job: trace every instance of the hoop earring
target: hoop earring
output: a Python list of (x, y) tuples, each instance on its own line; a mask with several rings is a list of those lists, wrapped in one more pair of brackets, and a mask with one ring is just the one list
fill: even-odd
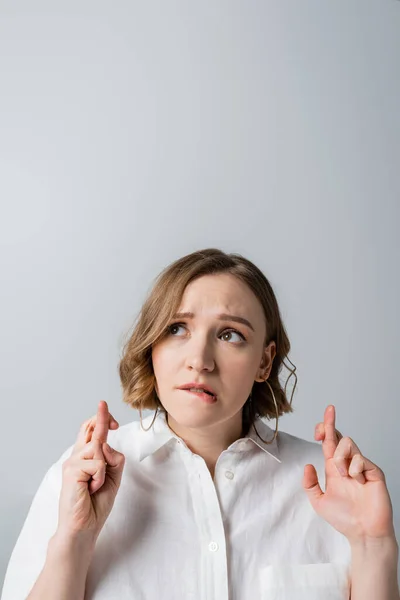
[[(274, 393), (272, 388), (267, 379), (263, 382), (266, 383), (269, 387), (271, 391), (275, 407), (276, 415), (276, 426), (273, 438), (271, 441), (264, 440), (259, 434), (255, 426), (254, 422), (253, 421), (253, 426), (258, 436), (264, 443), (269, 444), (273, 443), (275, 440), (277, 436), (278, 432), (278, 422), (279, 420), (278, 409)], [(252, 408), (252, 393), (250, 393), (250, 405)]]
[(141, 407), (138, 408), (140, 415), (140, 421), (141, 427), (143, 431), (149, 431), (153, 425), (155, 420), (157, 416), (158, 410), (159, 407), (157, 406), (153, 420), (150, 426), (146, 429), (143, 427), (142, 418), (142, 414)]

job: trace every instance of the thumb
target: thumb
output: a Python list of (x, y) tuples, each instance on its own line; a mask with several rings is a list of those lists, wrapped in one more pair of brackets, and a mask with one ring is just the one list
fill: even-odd
[(307, 464), (304, 468), (304, 474), (302, 484), (305, 491), (308, 497), (313, 508), (316, 509), (318, 502), (324, 495), (319, 484), (318, 477), (315, 467), (311, 464)]
[(122, 472), (124, 467), (125, 461), (125, 456), (121, 453), (117, 451), (110, 447), (106, 442), (102, 444), (103, 453), (107, 463), (107, 473), (118, 486), (119, 486), (122, 476)]

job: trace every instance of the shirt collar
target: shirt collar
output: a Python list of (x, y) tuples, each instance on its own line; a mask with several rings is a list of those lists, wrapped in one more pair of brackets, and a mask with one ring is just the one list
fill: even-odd
[[(172, 440), (180, 440), (187, 449), (187, 447), (183, 440), (172, 431), (169, 427), (166, 420), (166, 413), (163, 411), (159, 411), (152, 427), (147, 432), (140, 428), (140, 440), (139, 463), (148, 456), (154, 453), (167, 443), (172, 443)], [(274, 458), (280, 463), (281, 461), (278, 444), (278, 437), (271, 443), (264, 443), (258, 436), (253, 426), (252, 426), (246, 436), (233, 443), (231, 447), (238, 446), (234, 449), (238, 451), (243, 451), (251, 442), (255, 444), (262, 450)], [(263, 439), (268, 441), (273, 439), (274, 434), (274, 430), (267, 425), (259, 416), (255, 421), (255, 425), (258, 433)], [(154, 417), (154, 412), (143, 419), (143, 427), (146, 429), (150, 427)]]

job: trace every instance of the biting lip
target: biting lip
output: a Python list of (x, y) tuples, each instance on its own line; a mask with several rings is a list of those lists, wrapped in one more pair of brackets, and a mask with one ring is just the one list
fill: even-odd
[(194, 382), (190, 382), (192, 383), (185, 384), (179, 387), (178, 389), (184, 390), (188, 390), (192, 388), (202, 389), (215, 397), (217, 397), (216, 393), (211, 387), (207, 385)]
[(196, 398), (203, 402), (207, 404), (213, 404), (217, 402), (217, 397), (209, 394), (210, 393), (204, 392), (205, 391), (201, 392), (190, 391), (190, 389), (183, 389), (179, 391), (184, 391), (188, 393), (191, 398)]

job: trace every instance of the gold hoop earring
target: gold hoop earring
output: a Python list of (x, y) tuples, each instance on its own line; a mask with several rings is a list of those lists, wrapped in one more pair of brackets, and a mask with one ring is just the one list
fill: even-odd
[[(263, 440), (263, 438), (261, 437), (256, 429), (254, 422), (253, 421), (253, 426), (258, 436), (264, 443), (268, 444), (272, 444), (275, 440), (277, 436), (278, 432), (278, 422), (279, 420), (278, 409), (274, 393), (272, 388), (268, 380), (265, 380), (264, 383), (267, 383), (271, 391), (275, 407), (276, 415), (276, 426), (273, 438), (271, 441)], [(250, 394), (250, 404), (252, 401), (252, 394)]]
[(157, 406), (153, 420), (150, 426), (146, 429), (143, 426), (142, 420), (142, 416), (141, 407), (138, 408), (140, 415), (140, 421), (141, 427), (143, 431), (149, 431), (153, 425), (155, 420), (157, 416), (158, 410), (159, 407)]

